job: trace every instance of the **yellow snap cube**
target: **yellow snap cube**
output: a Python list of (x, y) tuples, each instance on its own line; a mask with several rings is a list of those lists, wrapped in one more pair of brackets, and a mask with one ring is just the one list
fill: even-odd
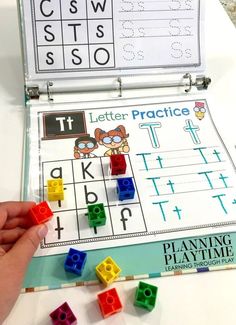
[(116, 280), (121, 272), (121, 270), (119, 267), (110, 256), (109, 256), (98, 265), (96, 267), (96, 274), (100, 281), (107, 286), (109, 285)]
[(64, 193), (63, 180), (60, 178), (56, 179), (52, 179), (47, 181), (47, 189), (48, 199), (49, 201), (53, 201), (64, 200)]

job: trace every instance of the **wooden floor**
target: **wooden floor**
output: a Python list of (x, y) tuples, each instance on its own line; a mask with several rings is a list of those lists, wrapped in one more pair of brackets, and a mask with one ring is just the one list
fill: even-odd
[(228, 14), (235, 26), (236, 28), (236, 0), (220, 0), (220, 1)]

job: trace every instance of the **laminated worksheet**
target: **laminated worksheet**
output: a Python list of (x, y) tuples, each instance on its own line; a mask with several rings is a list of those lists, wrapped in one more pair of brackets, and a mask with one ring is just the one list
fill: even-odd
[[(211, 115), (214, 111), (205, 97), (183, 97), (165, 98), (121, 99), (99, 102), (91, 102), (50, 105), (34, 105), (28, 112), (29, 125), (26, 151), (28, 152), (25, 162), (25, 199), (43, 201), (48, 199), (47, 181), (51, 179), (63, 179), (65, 200), (49, 202), (55, 216), (48, 223), (49, 231), (39, 250), (38, 255), (49, 255), (66, 252), (70, 246), (83, 250), (121, 246), (184, 237), (197, 236), (236, 230), (236, 182), (235, 167), (225, 145), (218, 132)], [(105, 206), (106, 224), (98, 227), (90, 227), (88, 220), (88, 205), (101, 203)], [(119, 199), (118, 180), (132, 178), (135, 190), (134, 197), (130, 199)], [(112, 176), (110, 159), (113, 154), (124, 154), (127, 167), (125, 173)]]
[(204, 69), (204, 50), (203, 46), (204, 14), (204, 1), (196, 0), (137, 1), (113, 0), (80, 0), (76, 1), (66, 0), (32, 0), (22, 1), (21, 9), (24, 22), (22, 26), (26, 57), (26, 71), (27, 79), (31, 79), (89, 77), (97, 77), (114, 75), (133, 75), (137, 73), (176, 72)]

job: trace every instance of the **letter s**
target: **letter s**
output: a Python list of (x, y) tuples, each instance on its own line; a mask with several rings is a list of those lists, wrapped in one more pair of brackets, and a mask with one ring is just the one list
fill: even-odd
[(98, 24), (97, 29), (98, 33), (97, 31), (96, 35), (99, 39), (100, 38), (104, 37), (104, 31), (103, 33), (104, 26), (103, 25), (99, 25)]
[(76, 51), (78, 54), (79, 50), (75, 48), (76, 49), (73, 49), (71, 53), (73, 57), (77, 58), (79, 60), (77, 61), (74, 59), (72, 59), (73, 64), (75, 65), (79, 65), (83, 62), (82, 61), (81, 57), (76, 54)]
[(180, 59), (183, 55), (183, 53), (182, 48), (181, 50), (182, 44), (179, 42), (175, 42), (173, 43), (172, 43), (171, 47), (172, 51), (171, 56), (176, 59)]
[(131, 61), (135, 59), (135, 55), (134, 50), (133, 52), (134, 47), (133, 45), (128, 43), (129, 44), (125, 44), (123, 47), (123, 49), (125, 53), (125, 55), (123, 55), (124, 60), (129, 61)]
[(44, 37), (47, 42), (51, 42), (55, 40), (55, 37), (53, 33), (48, 30), (49, 29), (53, 28), (52, 27), (52, 25), (46, 25), (44, 28), (45, 33), (46, 33), (52, 37), (48, 37), (46, 34)]
[(48, 52), (46, 55), (47, 58), (46, 61), (47, 64), (50, 65), (54, 64), (53, 53), (54, 52)]
[(77, 1), (75, 0), (73, 0), (70, 2), (71, 8), (69, 9), (70, 13), (75, 14), (78, 12), (78, 8), (76, 7), (77, 3)]

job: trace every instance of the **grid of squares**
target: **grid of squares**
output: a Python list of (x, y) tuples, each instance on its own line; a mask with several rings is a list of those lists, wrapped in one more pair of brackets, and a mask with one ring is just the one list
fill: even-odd
[(33, 21), (33, 27), (35, 47), (36, 68), (37, 72), (47, 72), (70, 71), (103, 68), (112, 68), (115, 66), (114, 43), (113, 12), (112, 0), (107, 0), (103, 2), (97, 2), (86, 0), (70, 1), (72, 0), (53, 0), (49, 1), (35, 0), (31, 0), (31, 5)]
[[(130, 200), (119, 201), (117, 191), (117, 178), (130, 176), (133, 177), (130, 159), (126, 154), (127, 167), (127, 171), (126, 175), (111, 176), (110, 169), (110, 157), (101, 157), (86, 159), (73, 159), (57, 161), (43, 162), (42, 167), (42, 175), (44, 192), (42, 200), (47, 200), (47, 180), (60, 177), (64, 180), (65, 200), (50, 202), (51, 207), (54, 213), (54, 217), (50, 223), (49, 233), (46, 238), (43, 248), (61, 245), (85, 243), (101, 240), (113, 239), (117, 237), (127, 238), (147, 231), (146, 224), (137, 188), (135, 183), (135, 195), (134, 199)], [(107, 219), (105, 226), (94, 228), (88, 226), (87, 213), (87, 204), (103, 203), (105, 208)]]

